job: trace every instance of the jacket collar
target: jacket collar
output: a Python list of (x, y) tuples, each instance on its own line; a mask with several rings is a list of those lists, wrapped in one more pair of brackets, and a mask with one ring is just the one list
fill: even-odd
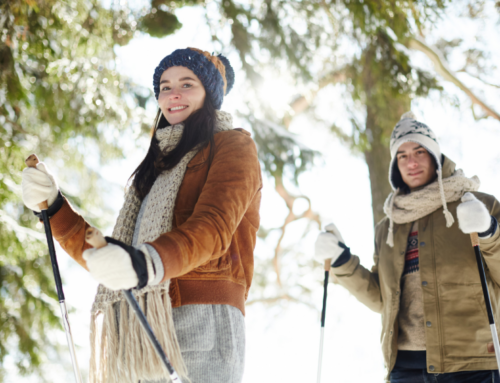
[(443, 179), (450, 177), (455, 171), (456, 169), (456, 165), (453, 161), (443, 154), (442, 175)]

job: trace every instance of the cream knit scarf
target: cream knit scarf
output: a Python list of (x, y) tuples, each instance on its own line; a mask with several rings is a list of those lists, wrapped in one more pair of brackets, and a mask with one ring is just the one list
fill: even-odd
[[(120, 291), (112, 291), (99, 284), (91, 315), (91, 356), (89, 376), (90, 383), (136, 383), (140, 380), (158, 380), (165, 379), (170, 382), (169, 375), (140, 326), (135, 314), (130, 312), (128, 305)], [(174, 168), (159, 175), (149, 193), (140, 227), (137, 245), (153, 241), (162, 234), (172, 230), (172, 226), (175, 201), (188, 164), (200, 149), (195, 148), (184, 156)], [(188, 373), (181, 354), (175, 332), (172, 316), (172, 309), (169, 293), (169, 280), (156, 286), (148, 286), (138, 291), (134, 290), (134, 294), (172, 365), (182, 380), (188, 382)], [(130, 186), (126, 193), (124, 203), (111, 236), (131, 246), (137, 218), (142, 202), (137, 195), (134, 188)], [(163, 153), (168, 153), (176, 147), (182, 136), (184, 127), (182, 123), (157, 130), (156, 135)], [(216, 132), (232, 130), (232, 117), (228, 112), (216, 111)], [(99, 315), (103, 314), (101, 334), (97, 330), (97, 323)], [(114, 310), (119, 310), (119, 320), (117, 316)]]
[(447, 208), (447, 203), (456, 201), (462, 197), (465, 192), (474, 191), (479, 190), (480, 182), (478, 177), (467, 178), (461, 169), (457, 169), (450, 177), (443, 179), (439, 170), (437, 180), (421, 189), (408, 194), (400, 195), (398, 189), (389, 195), (384, 204), (384, 211), (390, 220), (387, 244), (392, 247), (394, 246), (393, 237), (393, 226), (394, 222), (398, 224), (409, 223), (424, 217), (442, 207), (446, 220), (446, 226), (449, 227), (453, 224), (454, 218)]

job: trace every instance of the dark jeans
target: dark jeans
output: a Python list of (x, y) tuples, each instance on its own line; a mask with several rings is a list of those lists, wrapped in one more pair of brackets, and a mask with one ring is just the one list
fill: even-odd
[(469, 371), (450, 373), (438, 373), (440, 374), (429, 373), (424, 369), (408, 370), (404, 369), (399, 370), (393, 370), (390, 375), (390, 382), (393, 383), (500, 383), (500, 378), (498, 370), (486, 371)]

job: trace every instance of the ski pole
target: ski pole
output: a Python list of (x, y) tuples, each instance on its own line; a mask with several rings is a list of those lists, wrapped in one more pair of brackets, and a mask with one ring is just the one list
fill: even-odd
[[(158, 356), (166, 368), (173, 383), (183, 383), (174, 369), (167, 357), (158, 340), (154, 334), (149, 323), (148, 322), (145, 315), (141, 309), (137, 301), (130, 290), (122, 290), (123, 293), (127, 301), (134, 311), (153, 346), (155, 349)], [(86, 232), (86, 241), (97, 249), (101, 248), (107, 245), (107, 243), (101, 232), (97, 228), (89, 227)]]
[(496, 327), (491, 306), (491, 302), (489, 293), (487, 283), (482, 256), (481, 250), (480, 250), (478, 233), (470, 233), (472, 244), (474, 248), (477, 264), (481, 282), (484, 299), (486, 305), (486, 309), (492, 335), (497, 365), (500, 369), (500, 346)]
[(317, 383), (321, 383), (321, 377), (322, 363), (323, 353), (324, 331), (326, 313), (327, 293), (329, 274), (331, 259), (327, 259), (324, 263), (324, 283), (323, 298), (323, 302), (321, 318), (321, 325), (320, 342), (319, 355), (317, 377)]
[[(38, 205), (41, 211), (43, 221), (46, 235), (49, 252), (59, 301), (62, 317), (63, 324), (70, 353), (75, 377), (77, 383), (82, 383), (82, 379), (80, 373), (76, 356), (74, 344), (69, 321), (61, 279), (53, 241), (50, 223), (47, 211), (48, 207), (47, 201), (43, 201)], [(26, 166), (35, 168), (39, 160), (36, 154), (32, 154), (25, 160)]]

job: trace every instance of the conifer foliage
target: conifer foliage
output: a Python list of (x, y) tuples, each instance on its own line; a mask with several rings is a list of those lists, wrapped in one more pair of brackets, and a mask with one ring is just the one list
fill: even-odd
[[(141, 101), (133, 84), (117, 72), (113, 46), (127, 44), (138, 29), (159, 37), (173, 32), (181, 26), (173, 13), (159, 12), (150, 5), (133, 13), (123, 1), (106, 6), (99, 0), (10, 0), (0, 2), (0, 353), (0, 382), (5, 375), (5, 363), (7, 356), (16, 366), (20, 374), (38, 373), (43, 380), (42, 365), (56, 348), (50, 335), (53, 328), (62, 329), (54, 283), (43, 230), (35, 217), (22, 205), (20, 185), (25, 156), (35, 151), (42, 159), (62, 170), (60, 176), (63, 189), (65, 176), (71, 177), (71, 170), (77, 170), (71, 182), (80, 188), (79, 199), (68, 190), (63, 190), (78, 208), (90, 211), (95, 204), (100, 202), (95, 193), (98, 176), (87, 167), (81, 150), (82, 144), (95, 149), (101, 161), (122, 156), (122, 150), (116, 137), (123, 133), (133, 137), (142, 132), (144, 111), (134, 100)], [(101, 217), (89, 214), (97, 224)]]

